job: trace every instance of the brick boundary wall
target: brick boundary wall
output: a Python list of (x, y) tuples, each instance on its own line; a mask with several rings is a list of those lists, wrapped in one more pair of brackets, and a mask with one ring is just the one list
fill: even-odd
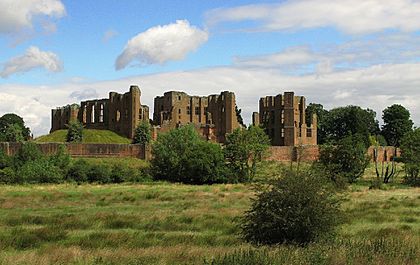
[[(132, 157), (141, 159), (146, 160), (150, 159), (150, 148), (142, 145), (134, 144), (106, 144), (72, 143), (37, 143), (38, 146), (43, 153), (47, 155), (55, 154), (59, 149), (59, 145), (64, 145), (69, 153), (72, 157)], [(21, 147), (22, 143), (14, 143), (0, 142), (0, 149), (4, 150), (6, 154), (11, 155), (16, 154)]]
[[(150, 160), (151, 156), (151, 150), (150, 146), (144, 147), (143, 145), (133, 144), (100, 144), (78, 143), (38, 143), (40, 150), (45, 154), (50, 155), (56, 153), (58, 150), (60, 145), (64, 145), (72, 157), (131, 157), (146, 160)], [(271, 146), (269, 149), (269, 155), (264, 159), (271, 161), (299, 161), (297, 160), (308, 162), (317, 160), (319, 153), (319, 146), (313, 145), (308, 145), (306, 146), (297, 147), (289, 146)], [(394, 154), (395, 148), (387, 146), (388, 147), (378, 147), (378, 160), (379, 162), (391, 160)], [(4, 150), (6, 154), (13, 155), (17, 153), (22, 144), (20, 143), (16, 143), (0, 142), (0, 149)], [(373, 158), (374, 147), (370, 147), (368, 150), (368, 155)], [(401, 153), (399, 149), (397, 149), (397, 157), (399, 157)]]

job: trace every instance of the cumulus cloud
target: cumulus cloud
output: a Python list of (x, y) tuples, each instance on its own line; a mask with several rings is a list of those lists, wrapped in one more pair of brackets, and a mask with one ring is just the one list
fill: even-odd
[(141, 65), (162, 64), (169, 61), (181, 60), (189, 53), (196, 50), (200, 46), (208, 40), (208, 33), (205, 31), (193, 26), (186, 20), (177, 20), (175, 23), (162, 26), (153, 27), (144, 32), (141, 33), (129, 40), (123, 51), (118, 57), (115, 63), (115, 68), (118, 70), (125, 68), (133, 61), (138, 61)]
[[(61, 0), (0, 0), (0, 33), (9, 34), (15, 34), (25, 30), (32, 30), (34, 26), (35, 17), (60, 18), (65, 15), (65, 8)], [(56, 29), (52, 22), (44, 23), (45, 31), (50, 31)]]
[(26, 50), (24, 55), (12, 58), (8, 62), (4, 63), (3, 69), (0, 73), (1, 78), (6, 78), (13, 74), (27, 72), (33, 69), (38, 68), (43, 68), (50, 72), (58, 72), (62, 70), (62, 64), (59, 58), (55, 53), (42, 51), (37, 47), (33, 46)]
[(389, 29), (395, 29), (407, 32), (420, 30), (420, 2), (415, 0), (365, 0), (361, 1), (347, 0), (334, 1), (326, 0), (289, 0), (279, 4), (262, 4), (248, 5), (230, 8), (222, 8), (209, 11), (206, 15), (208, 26), (213, 27), (221, 23), (231, 22), (252, 21), (256, 23), (256, 27), (246, 29), (248, 30), (259, 31), (275, 31), (294, 30), (323, 27), (332, 26), (343, 32), (354, 34), (362, 34), (383, 31)]

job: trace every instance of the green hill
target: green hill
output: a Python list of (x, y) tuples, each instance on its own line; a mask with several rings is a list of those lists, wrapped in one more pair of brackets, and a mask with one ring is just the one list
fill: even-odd
[[(119, 135), (114, 132), (108, 130), (104, 130), (84, 129), (83, 132), (83, 143), (108, 143), (127, 144), (132, 143), (130, 139), (123, 137)], [(43, 143), (50, 142), (65, 142), (66, 138), (67, 130), (59, 130), (54, 132), (47, 135), (41, 136), (35, 139), (35, 142)]]

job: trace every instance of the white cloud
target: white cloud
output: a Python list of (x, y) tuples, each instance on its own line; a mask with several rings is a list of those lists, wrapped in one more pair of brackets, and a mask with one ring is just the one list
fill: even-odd
[(262, 4), (248, 5), (230, 8), (222, 8), (209, 11), (206, 15), (207, 19), (207, 23), (211, 28), (221, 23), (230, 22), (253, 21), (257, 23), (255, 27), (246, 29), (254, 31), (277, 31), (294, 30), (323, 27), (331, 26), (336, 28), (341, 31), (352, 34), (362, 34), (383, 31), (387, 29), (395, 29), (408, 32), (420, 30), (420, 2), (415, 0), (365, 0), (361, 1), (349, 0), (340, 0), (336, 1), (326, 0), (291, 0), (278, 4)]
[[(65, 16), (65, 8), (61, 0), (0, 0), (0, 33), (15, 34), (25, 30), (32, 30), (34, 26), (34, 22), (36, 17), (42, 16), (50, 18), (59, 18)], [(49, 31), (54, 30), (55, 28), (51, 21), (47, 23), (44, 23), (44, 30)]]
[(1, 78), (6, 78), (13, 74), (27, 72), (33, 69), (38, 68), (44, 68), (51, 72), (58, 72), (62, 70), (62, 64), (58, 57), (55, 53), (42, 51), (37, 47), (32, 46), (26, 50), (24, 55), (12, 58), (8, 62), (4, 63), (3, 69), (0, 73)]
[(98, 94), (96, 90), (92, 88), (87, 88), (87, 89), (75, 91), (70, 94), (69, 97), (74, 98), (78, 100), (94, 99), (98, 97)]
[(123, 51), (118, 57), (115, 63), (115, 66), (117, 70), (123, 69), (133, 61), (139, 61), (141, 65), (156, 64), (162, 64), (169, 61), (182, 60), (190, 52), (195, 50), (208, 40), (208, 33), (194, 26), (191, 26), (187, 20), (177, 20), (176, 23), (160, 26), (153, 27), (144, 32), (139, 34), (128, 41)]

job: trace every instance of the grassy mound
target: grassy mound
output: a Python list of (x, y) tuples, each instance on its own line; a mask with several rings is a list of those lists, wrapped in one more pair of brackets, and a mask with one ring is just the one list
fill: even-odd
[[(108, 143), (127, 144), (132, 143), (130, 139), (123, 137), (119, 135), (114, 132), (108, 130), (104, 130), (84, 129), (83, 132), (83, 143)], [(41, 136), (35, 139), (35, 142), (41, 143), (54, 142), (65, 142), (66, 138), (67, 130), (59, 130), (54, 132), (47, 135)]]

